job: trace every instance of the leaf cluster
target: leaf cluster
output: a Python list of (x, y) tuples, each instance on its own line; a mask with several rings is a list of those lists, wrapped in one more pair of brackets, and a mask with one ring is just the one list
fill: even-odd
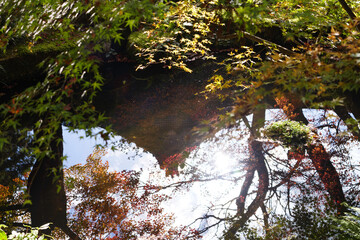
[(52, 237), (41, 234), (40, 233), (41, 230), (44, 230), (49, 228), (49, 224), (46, 224), (40, 227), (36, 228), (27, 227), (29, 231), (25, 232), (20, 232), (14, 231), (13, 230), (11, 234), (7, 236), (7, 235), (3, 229), (4, 228), (6, 228), (6, 225), (0, 225), (0, 239), (3, 240), (8, 240), (6, 239), (13, 240), (39, 240), (52, 239)]
[[(350, 207), (348, 213), (347, 211), (345, 215), (345, 216), (338, 217), (334, 217), (331, 219), (335, 222), (334, 223), (333, 227), (341, 231), (340, 239), (344, 239), (351, 239), (349, 238), (356, 240), (360, 239), (359, 228), (360, 230), (360, 218), (359, 213), (360, 215), (360, 208)], [(348, 206), (345, 204), (346, 208), (350, 206)]]
[(190, 1), (186, 0), (184, 1), (171, 2), (167, 5), (166, 10), (163, 14), (156, 16), (138, 32), (133, 33), (129, 38), (130, 43), (138, 53), (136, 55), (141, 59), (145, 60), (143, 64), (139, 65), (137, 69), (142, 69), (152, 64), (160, 63), (169, 69), (173, 67), (181, 69), (187, 72), (192, 72), (185, 63), (189, 59), (203, 58), (208, 59), (213, 58), (210, 52), (209, 46), (211, 43), (212, 34), (211, 33), (210, 24), (218, 24), (213, 9), (214, 1), (207, 2), (199, 0), (197, 1)]
[[(2, 61), (6, 61), (11, 58), (20, 58), (24, 55), (44, 55), (50, 58), (44, 59), (39, 66), (44, 71), (46, 76), (44, 80), (40, 79), (28, 88), (19, 90), (17, 95), (9, 96), (11, 100), (0, 105), (0, 112), (2, 116), (0, 124), (0, 150), (6, 148), (10, 145), (7, 132), (12, 131), (19, 131), (18, 143), (28, 132), (32, 131), (35, 137), (34, 147), (31, 151), (38, 159), (52, 153), (49, 144), (56, 131), (62, 124), (66, 124), (72, 132), (76, 129), (85, 129), (87, 136), (94, 136), (91, 128), (98, 127), (106, 118), (97, 112), (93, 104), (94, 99), (105, 83), (99, 68), (104, 60), (104, 52), (110, 51), (111, 43), (120, 44), (127, 26), (132, 30), (142, 21), (150, 18), (154, 14), (153, 10), (161, 9), (162, 4), (152, 4), (149, 0), (139, 1), (113, 1), (109, 2), (97, 1), (41, 1), (18, 0), (14, 2), (4, 0), (0, 5), (0, 26)], [(13, 86), (15, 80), (8, 79), (9, 82), (0, 82), (3, 84)], [(139, 18), (139, 11), (143, 13)]]

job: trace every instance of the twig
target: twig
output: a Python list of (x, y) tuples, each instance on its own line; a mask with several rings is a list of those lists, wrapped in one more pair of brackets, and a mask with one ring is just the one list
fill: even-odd
[(269, 41), (259, 37), (251, 34), (247, 32), (243, 31), (242, 34), (243, 32), (244, 37), (250, 40), (267, 45), (268, 46), (274, 46), (282, 53), (289, 56), (292, 56), (296, 53), (282, 46)]

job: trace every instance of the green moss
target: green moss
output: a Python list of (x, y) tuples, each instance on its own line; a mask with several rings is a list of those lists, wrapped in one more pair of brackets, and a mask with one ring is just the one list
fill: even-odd
[(54, 35), (51, 39), (47, 39), (33, 45), (29, 40), (22, 40), (18, 42), (13, 46), (9, 48), (6, 52), (0, 52), (0, 60), (4, 61), (4, 60), (12, 58), (21, 57), (27, 55), (42, 55), (47, 56), (50, 54), (63, 51), (72, 48), (76, 46), (76, 39), (71, 41), (65, 41), (60, 38), (55, 37)]
[(288, 120), (284, 121), (281, 121), (273, 123), (265, 128), (264, 132), (265, 136), (271, 139), (280, 141), (287, 147), (293, 148), (297, 148), (306, 146), (311, 140), (311, 134), (310, 136), (311, 130), (306, 125), (295, 121)]
[(50, 42), (46, 42), (39, 44), (35, 45), (35, 46), (30, 48), (28, 47), (22, 47), (23, 52), (26, 53), (30, 54), (31, 53), (37, 54), (38, 53), (44, 53), (44, 54), (56, 52), (60, 52), (75, 46), (75, 44), (71, 42), (72, 43), (68, 42), (68, 43), (60, 41), (52, 41)]

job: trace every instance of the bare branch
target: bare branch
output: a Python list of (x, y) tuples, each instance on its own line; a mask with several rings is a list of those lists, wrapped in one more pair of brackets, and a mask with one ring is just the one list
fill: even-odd
[(274, 186), (268, 189), (271, 190), (275, 190), (282, 185), (290, 180), (291, 177), (295, 171), (299, 166), (302, 160), (303, 159), (298, 159), (296, 163), (292, 169), (290, 169), (290, 170), (286, 177), (281, 180), (281, 182)]

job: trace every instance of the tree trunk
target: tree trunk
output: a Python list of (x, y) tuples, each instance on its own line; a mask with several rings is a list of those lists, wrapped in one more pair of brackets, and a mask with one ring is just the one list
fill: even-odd
[[(345, 196), (343, 192), (342, 186), (337, 171), (333, 165), (331, 161), (331, 157), (326, 151), (326, 150), (321, 142), (315, 142), (317, 143), (312, 143), (308, 149), (309, 158), (310, 158), (327, 192), (329, 193), (330, 197), (334, 202), (339, 210), (342, 212), (344, 208), (339, 204), (345, 201)], [(303, 114), (301, 108), (296, 111), (298, 114), (294, 120), (308, 124), (308, 121)]]
[(331, 198), (339, 209), (342, 209), (340, 203), (345, 202), (345, 198), (339, 176), (337, 171), (333, 165), (330, 159), (330, 155), (326, 151), (323, 145), (319, 142), (311, 145), (308, 149), (309, 156), (311, 160), (325, 187)]
[(63, 154), (62, 129), (60, 125), (56, 131), (52, 140), (51, 139), (50, 148), (51, 154), (37, 160), (30, 174), (28, 181), (28, 190), (30, 195), (31, 203), (30, 211), (31, 213), (31, 221), (33, 226), (40, 226), (47, 223), (51, 223), (56, 226), (62, 226), (67, 224), (66, 215), (66, 198), (64, 189), (63, 168)]

